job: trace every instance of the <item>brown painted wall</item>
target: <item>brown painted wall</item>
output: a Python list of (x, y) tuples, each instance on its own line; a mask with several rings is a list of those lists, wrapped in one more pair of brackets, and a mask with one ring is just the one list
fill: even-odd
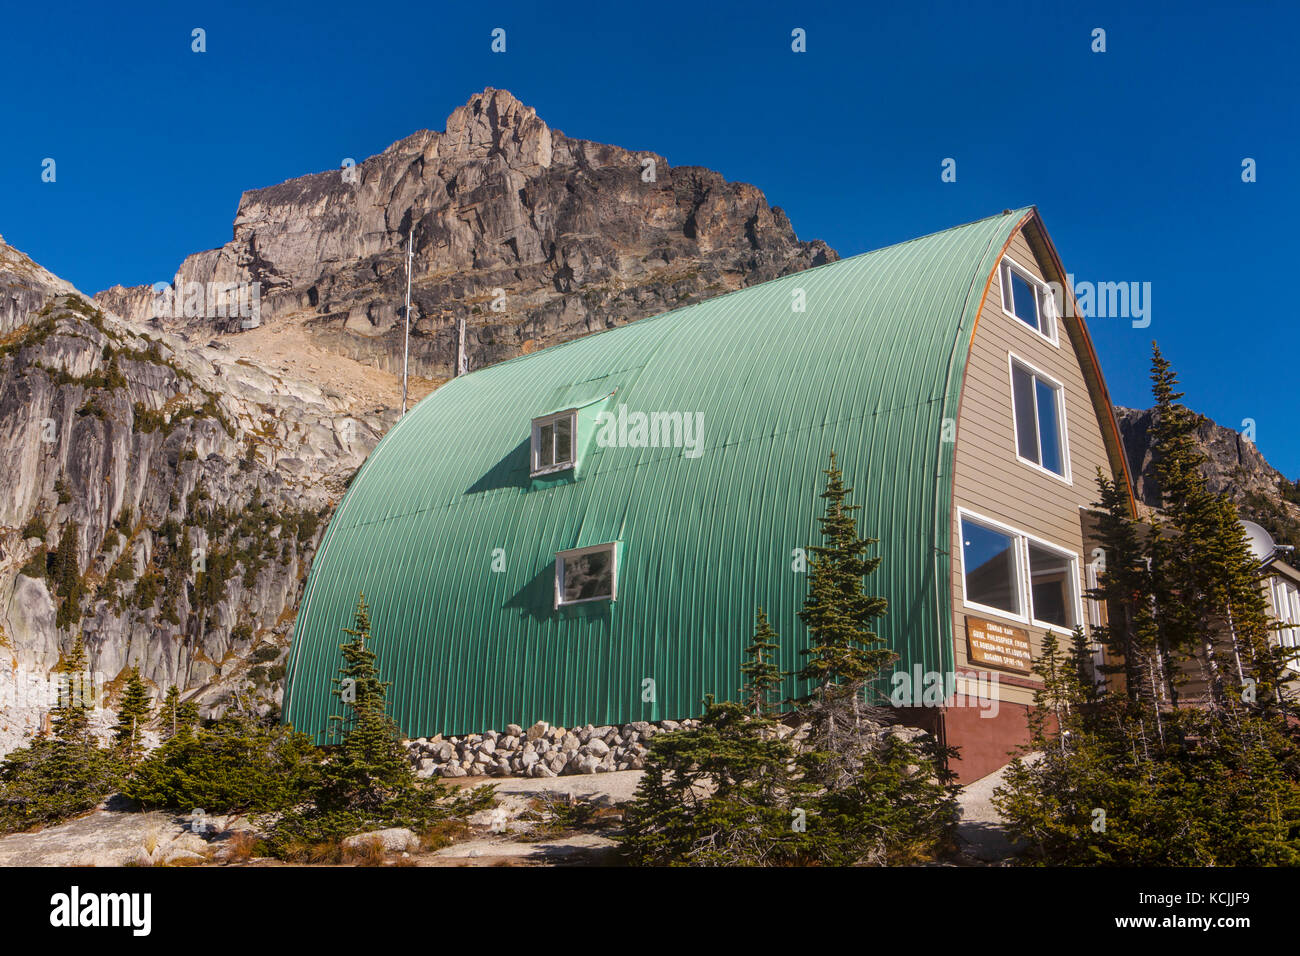
[[(948, 742), (963, 749), (958, 771), (964, 780), (975, 779), (1005, 764), (1007, 751), (1025, 739), (1027, 705), (1032, 703), (1034, 680), (968, 660), (966, 617), (970, 615), (1026, 629), (1036, 658), (1047, 629), (990, 611), (972, 608), (964, 604), (959, 509), (964, 509), (1073, 553), (1077, 560), (1077, 613), (1088, 630), (1087, 567), (1093, 545), (1085, 539), (1081, 512), (1097, 499), (1096, 470), (1112, 473), (1097, 410), (1084, 375), (1082, 334), (1057, 318), (1056, 345), (1017, 318), (1003, 312), (1000, 268), (991, 280), (972, 343), (957, 426), (952, 517), (954, 641), (958, 673), (968, 669), (1004, 674), (995, 694), (1001, 702), (997, 718), (981, 717), (977, 707), (950, 708), (944, 713)], [(1060, 383), (1064, 388), (1068, 482), (1017, 458), (1011, 386), (1010, 355)], [(1045, 250), (1045, 238), (1033, 220), (1012, 238), (1006, 254), (1037, 279), (1062, 281), (1047, 255), (1035, 255), (1034, 248)], [(1062, 640), (1068, 638), (1068, 629), (1057, 633)]]

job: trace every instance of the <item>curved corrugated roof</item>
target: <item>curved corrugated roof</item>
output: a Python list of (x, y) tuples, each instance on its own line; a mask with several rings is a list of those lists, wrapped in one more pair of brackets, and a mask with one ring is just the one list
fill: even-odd
[[(880, 540), (881, 567), (868, 583), (891, 603), (877, 629), (910, 666), (946, 672), (953, 667), (948, 553), (953, 444), (943, 440), (943, 419), (956, 420), (964, 366), (980, 301), (1001, 251), (1027, 211), (1021, 210), (825, 265), (475, 371), (438, 388), (395, 425), (368, 458), (334, 515), (313, 566), (297, 621), (284, 707), (285, 720), (319, 738), (337, 705), (329, 690), (341, 659), (338, 648), (360, 591), (371, 605), (375, 640), (395, 719), (408, 735), (473, 732), (541, 719), (565, 725), (696, 715), (706, 692), (729, 697), (740, 684), (739, 662), (760, 604), (783, 637), (786, 669), (799, 668), (807, 636), (796, 615), (806, 595), (807, 575), (791, 571), (791, 550), (821, 542), (816, 523), (829, 453), (835, 450), (858, 504), (861, 532)], [(576, 479), (534, 483), (529, 476), (530, 420), (545, 413), (598, 400), (634, 411), (703, 412), (703, 453), (690, 460), (678, 448), (587, 448)], [(553, 608), (554, 558), (559, 550), (621, 540), (617, 601)], [(505, 572), (491, 570), (497, 548), (505, 549)], [(654, 681), (654, 701), (642, 701), (646, 678)], [(807, 311), (791, 309), (802, 288)]]

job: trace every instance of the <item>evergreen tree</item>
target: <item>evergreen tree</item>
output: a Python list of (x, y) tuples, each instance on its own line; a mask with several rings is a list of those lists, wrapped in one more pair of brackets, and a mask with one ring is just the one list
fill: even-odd
[(1196, 440), (1198, 417), (1178, 401), (1182, 398), (1173, 369), (1153, 343), (1152, 378), (1156, 409), (1152, 428), (1156, 476), (1169, 532), (1168, 540), (1155, 539), (1152, 552), (1160, 624), (1174, 705), (1178, 705), (1175, 660), (1184, 657), (1195, 660), (1201, 671), (1212, 708), (1224, 707), (1225, 687), (1216, 638), (1217, 625), (1223, 608), (1224, 555), (1222, 551), (1221, 502), (1210, 491), (1202, 470), (1206, 459)]
[(1130, 513), (1127, 491), (1120, 483), (1113, 481), (1098, 468), (1096, 476), (1100, 500), (1094, 504), (1100, 511), (1097, 536), (1104, 558), (1096, 588), (1089, 596), (1105, 603), (1109, 610), (1108, 622), (1094, 629), (1094, 638), (1107, 648), (1111, 672), (1123, 676), (1125, 692), (1131, 701), (1154, 700), (1159, 695), (1149, 679), (1153, 674), (1162, 680), (1158, 670), (1148, 668), (1156, 659), (1157, 637), (1152, 605), (1153, 592), (1145, 542), (1151, 531)]
[(152, 699), (137, 667), (133, 667), (127, 679), (119, 705), (117, 722), (114, 728), (114, 749), (129, 765), (135, 765), (143, 754), (142, 733), (152, 711)]
[(812, 861), (806, 830), (792, 826), (792, 812), (809, 788), (790, 776), (795, 749), (773, 732), (772, 721), (751, 715), (746, 706), (732, 702), (718, 703), (708, 697), (699, 728), (653, 737), (644, 776), (625, 812), (622, 846), (630, 862), (637, 865), (784, 865)]
[(1270, 621), (1261, 582), (1259, 567), (1233, 505), (1226, 497), (1219, 497), (1207, 559), (1215, 574), (1210, 579), (1211, 606), (1216, 610), (1218, 627), (1213, 637), (1223, 648), (1224, 665), (1221, 674), (1221, 682), (1225, 688), (1224, 706), (1232, 710), (1246, 705), (1259, 712), (1286, 720), (1294, 710), (1291, 698), (1289, 664), (1295, 652), (1282, 646), (1274, 636), (1275, 627)]
[(880, 557), (865, 557), (875, 540), (859, 537), (855, 515), (861, 506), (846, 503), (852, 489), (845, 487), (836, 457), (832, 452), (822, 498), (826, 507), (819, 521), (824, 544), (810, 547), (809, 591), (799, 616), (810, 634), (806, 663), (798, 676), (813, 683), (811, 693), (800, 702), (799, 716), (811, 725), (807, 743), (810, 750), (819, 755), (816, 768), (808, 767), (830, 789), (844, 788), (860, 769), (862, 754), (869, 749), (883, 712), (876, 708), (871, 712), (878, 720), (866, 720), (864, 698), (867, 687), (896, 656), (871, 628), (871, 621), (887, 612), (887, 600), (866, 594), (865, 578), (879, 567)]
[(177, 685), (171, 683), (164, 697), (159, 716), (160, 736), (164, 742), (179, 733), (182, 728), (179, 720), (178, 707), (180, 700), (180, 693)]
[(777, 635), (770, 626), (764, 609), (760, 607), (757, 611), (755, 632), (745, 652), (746, 658), (740, 669), (746, 680), (740, 690), (745, 709), (752, 716), (761, 718), (767, 715), (773, 704), (770, 696), (778, 691), (786, 675), (775, 661), (779, 647)]
[(808, 659), (799, 677), (813, 681), (823, 695), (837, 684), (860, 689), (897, 657), (870, 628), (871, 621), (887, 612), (887, 600), (865, 594), (863, 578), (877, 570), (881, 558), (865, 556), (868, 549), (877, 543), (876, 539), (858, 537), (855, 514), (861, 506), (845, 502), (853, 490), (844, 486), (834, 453), (832, 453), (825, 491), (820, 496), (827, 504), (819, 523), (825, 544), (811, 547), (810, 593), (799, 616), (811, 634), (812, 644), (806, 652)]
[(80, 620), (80, 604), (83, 592), (78, 560), (79, 523), (71, 520), (64, 526), (53, 559), (53, 583), (55, 592), (61, 599), (56, 615), (56, 627), (69, 628)]
[(90, 674), (83, 639), (78, 635), (69, 654), (56, 666), (57, 698), (50, 712), (50, 721), (53, 735), (56, 740), (71, 745), (80, 746), (91, 742), (89, 727), (89, 715), (93, 709), (95, 688)]
[(178, 731), (140, 762), (122, 791), (144, 807), (190, 811), (199, 806), (210, 813), (288, 811), (310, 799), (319, 783), (319, 752), (308, 737), (287, 726), (231, 711), (206, 726), (191, 730), (177, 719)]
[(1070, 651), (1063, 651), (1049, 633), (1035, 668), (1043, 683), (1031, 712), (1031, 739), (1024, 752), (1005, 772), (1005, 783), (994, 793), (994, 803), (1014, 835), (1028, 846), (1022, 862), (1044, 865), (1198, 866), (1217, 865), (1295, 865), (1300, 862), (1300, 793), (1296, 773), (1297, 751), (1275, 722), (1247, 714), (1228, 714), (1203, 708), (1184, 708), (1165, 715), (1172, 724), (1167, 747), (1157, 745), (1146, 736), (1144, 726), (1151, 714), (1137, 712), (1124, 696), (1096, 697), (1081, 665), (1087, 646), (1080, 631)]
[(380, 680), (376, 653), (370, 648), (371, 626), (368, 607), (362, 593), (355, 610), (353, 627), (343, 630), (352, 639), (341, 645), (343, 663), (333, 691), (343, 706), (344, 714), (330, 717), (342, 734), (342, 741), (324, 769), (324, 785), (319, 803), (324, 808), (378, 809), (388, 802), (410, 795), (415, 786), (414, 773), (400, 740), (400, 731), (386, 711), (387, 683)]
[(171, 684), (165, 696), (158, 719), (161, 739), (166, 741), (174, 737), (191, 734), (199, 723), (199, 716), (197, 707), (193, 701), (181, 701), (178, 686)]
[[(1121, 490), (1101, 479), (1101, 537), (1107, 561), (1097, 593), (1108, 601), (1111, 622), (1096, 634), (1123, 663), (1127, 694), (1101, 693), (1085, 674), (1086, 644), (1080, 631), (1069, 653), (1061, 652), (1051, 634), (1035, 667), (1043, 681), (1031, 718), (1032, 738), (1025, 751), (1038, 753), (1037, 761), (1015, 760), (994, 800), (1015, 834), (1029, 843), (1028, 861), (1053, 864), (1171, 865), (1294, 865), (1300, 861), (1300, 753), (1287, 690), (1286, 655), (1272, 639), (1258, 568), (1230, 499), (1210, 492), (1196, 438), (1197, 418), (1180, 404), (1175, 374), (1156, 348), (1153, 355), (1155, 469), (1164, 510), (1149, 534), (1120, 507)], [(1204, 700), (1183, 700), (1179, 689), (1187, 672), (1199, 673), (1206, 689)]]
[(78, 636), (69, 655), (62, 660), (55, 673), (59, 685), (56, 703), (51, 710), (51, 735), (36, 737), (28, 746), (11, 752), (0, 764), (0, 832), (51, 823), (92, 808), (119, 785), (118, 763), (94, 741), (90, 727), (90, 714), (93, 708), (95, 689), (89, 675), (84, 645)]

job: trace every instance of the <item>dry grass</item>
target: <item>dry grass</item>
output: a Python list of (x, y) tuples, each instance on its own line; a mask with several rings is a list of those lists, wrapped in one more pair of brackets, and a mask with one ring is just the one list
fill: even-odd
[(156, 866), (173, 867), (203, 866), (211, 862), (211, 853), (204, 853), (202, 858), (180, 857), (171, 859), (155, 864)]
[(300, 842), (291, 843), (287, 846), (283, 857), (286, 862), (318, 865), (339, 863), (342, 859), (342, 849), (340, 843), (333, 841), (323, 841), (314, 843)]
[(473, 835), (473, 830), (464, 820), (456, 819), (448, 819), (437, 822), (419, 836), (422, 850), (431, 852), (441, 849)]
[(238, 864), (246, 862), (253, 857), (261, 855), (261, 842), (251, 831), (243, 830), (237, 830), (226, 841), (224, 847), (224, 855), (227, 863)]
[(376, 838), (360, 842), (342, 850), (342, 856), (343, 862), (357, 866), (366, 867), (383, 866), (387, 861), (387, 854), (382, 840)]
[(145, 834), (142, 841), (142, 845), (146, 853), (152, 857), (158, 846), (161, 838), (161, 830), (157, 827), (152, 827)]

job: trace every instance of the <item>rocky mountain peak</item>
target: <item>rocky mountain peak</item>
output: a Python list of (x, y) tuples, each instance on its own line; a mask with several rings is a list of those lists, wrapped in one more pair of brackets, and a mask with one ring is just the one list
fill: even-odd
[(482, 160), (493, 154), (500, 154), (511, 168), (533, 171), (549, 168), (552, 158), (551, 129), (536, 115), (536, 110), (525, 105), (507, 91), (489, 87), (452, 112), (448, 118), (440, 142), (443, 157)]
[[(163, 316), (162, 327), (219, 335), (232, 352), (270, 357), (294, 370), (303, 344), (390, 372), (401, 369), (407, 237), (414, 238), (411, 368), (425, 391), (454, 374), (461, 320), (471, 369), (838, 258), (824, 242), (800, 242), (785, 214), (752, 185), (730, 182), (707, 168), (670, 165), (664, 156), (566, 137), (507, 91), (488, 88), (451, 112), (443, 132), (417, 131), (358, 164), (243, 193), (230, 243), (186, 258), (177, 271), (183, 284), (257, 286), (260, 293), (260, 331), (241, 335), (239, 325), (204, 313)], [(156, 297), (149, 287), (113, 287), (97, 297), (104, 306), (137, 322), (154, 318)]]
[[(1201, 469), (1212, 492), (1227, 495), (1237, 506), (1239, 514), (1264, 526), (1279, 543), (1300, 547), (1300, 488), (1271, 466), (1254, 442), (1235, 430), (1221, 426), (1201, 415), (1197, 427), (1197, 442), (1207, 458)], [(1116, 407), (1115, 413), (1137, 500), (1149, 508), (1160, 508), (1161, 495), (1156, 475), (1156, 458), (1153, 445), (1153, 427), (1159, 414), (1155, 408), (1145, 410)]]

